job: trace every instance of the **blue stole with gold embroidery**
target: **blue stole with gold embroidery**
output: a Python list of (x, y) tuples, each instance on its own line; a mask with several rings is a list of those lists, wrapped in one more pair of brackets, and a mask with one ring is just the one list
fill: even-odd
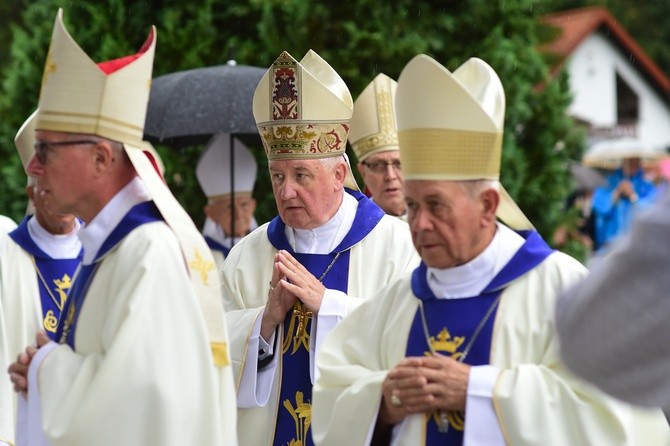
[[(430, 339), (433, 349), (440, 353), (458, 360), (474, 332), (498, 297), (510, 282), (523, 275), (541, 263), (553, 251), (535, 231), (520, 231), (519, 235), (525, 238), (525, 242), (512, 258), (485, 288), (479, 296), (455, 299), (438, 299), (428, 286), (426, 265), (422, 262), (412, 275), (412, 291), (423, 303)], [(436, 420), (438, 415), (434, 413), (426, 416), (425, 445), (462, 445), (464, 430), (464, 414), (460, 412), (449, 412), (449, 429), (447, 433), (438, 432)], [(463, 362), (472, 366), (489, 364), (492, 334), (497, 306), (484, 325)], [(422, 356), (431, 354), (418, 309), (409, 333), (406, 356)]]
[[(273, 443), (277, 445), (299, 444), (304, 446), (313, 445), (310, 428), (312, 385), (310, 375), (310, 354), (309, 349), (312, 314), (299, 302), (288, 312), (283, 325), (283, 341), (280, 347), (282, 353), (281, 364), (282, 370), (279, 405)], [(300, 262), (309, 272), (319, 279), (327, 269), (328, 271), (321, 281), (326, 288), (347, 292), (350, 254), (349, 249), (366, 237), (383, 217), (383, 211), (360, 192), (347, 189), (344, 190), (358, 200), (357, 212), (351, 229), (340, 244), (328, 255), (294, 253), (285, 236), (285, 224), (279, 217), (275, 217), (268, 226), (268, 237), (272, 245), (278, 250), (286, 250)]]
[(148, 201), (136, 205), (127, 213), (104, 241), (92, 263), (87, 265), (81, 265), (77, 273), (75, 282), (69, 295), (64, 312), (68, 316), (60, 321), (55, 339), (62, 343), (66, 343), (75, 350), (75, 333), (78, 319), (89, 288), (103, 257), (128, 235), (134, 229), (144, 224), (164, 220), (153, 201)]
[(224, 257), (227, 257), (229, 253), (231, 248), (228, 248), (222, 244), (218, 242), (209, 236), (204, 236), (204, 238), (207, 244), (210, 248), (210, 249), (215, 251), (219, 251), (223, 253)]
[(28, 215), (17, 228), (8, 234), (18, 245), (33, 257), (36, 268), (36, 278), (40, 295), (43, 322), (42, 326), (51, 340), (55, 339), (56, 328), (67, 297), (67, 293), (71, 286), (74, 273), (83, 256), (81, 249), (76, 258), (66, 259), (56, 259), (52, 258), (36, 245), (31, 237), (27, 227), (28, 220), (33, 217)]

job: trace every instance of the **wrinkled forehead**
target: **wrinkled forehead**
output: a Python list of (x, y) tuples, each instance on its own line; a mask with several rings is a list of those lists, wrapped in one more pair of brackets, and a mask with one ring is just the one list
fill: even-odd
[(400, 161), (400, 154), (399, 150), (390, 150), (388, 151), (384, 151), (378, 152), (366, 158), (364, 162), (370, 163), (377, 162)]
[(297, 171), (316, 172), (322, 169), (323, 165), (322, 161), (318, 159), (297, 159), (295, 160), (269, 160), (268, 166), (270, 171), (286, 172)]
[(449, 180), (435, 180), (413, 179), (404, 181), (404, 189), (405, 197), (415, 200), (425, 199), (427, 197), (443, 195), (452, 195), (456, 193), (464, 193), (464, 189), (461, 182)]

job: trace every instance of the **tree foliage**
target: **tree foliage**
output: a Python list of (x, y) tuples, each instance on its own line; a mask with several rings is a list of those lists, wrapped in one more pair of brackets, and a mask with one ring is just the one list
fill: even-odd
[[(25, 206), (23, 188), (25, 178), (11, 141), (19, 126), (36, 106), (42, 69), (57, 7), (64, 7), (66, 24), (75, 39), (95, 61), (105, 60), (135, 51), (146, 36), (151, 23), (158, 27), (158, 39), (154, 75), (203, 66), (225, 63), (233, 46), (238, 63), (266, 67), (285, 49), (298, 59), (311, 47), (334, 67), (347, 83), (355, 98), (379, 71), (396, 79), (404, 66), (415, 54), (426, 53), (452, 70), (473, 56), (487, 60), (499, 74), (506, 92), (507, 105), (501, 181), (545, 237), (552, 231), (568, 189), (565, 161), (581, 151), (582, 137), (564, 112), (570, 100), (565, 76), (550, 79), (547, 63), (536, 50), (542, 35), (537, 19), (541, 0), (472, 0), (468, 1), (404, 0), (385, 2), (378, 0), (254, 0), (235, 2), (227, 0), (204, 0), (200, 2), (184, 2), (173, 0), (122, 1), (44, 0), (37, 2), (24, 0), (19, 18), (11, 27), (10, 57), (0, 75), (2, 90), (0, 97), (0, 154), (5, 182), (0, 185), (0, 211), (18, 219)], [(193, 147), (180, 151), (158, 146), (168, 170), (167, 183), (197, 223), (201, 222), (204, 200), (193, 173), (201, 147)], [(266, 222), (276, 211), (266, 173), (266, 162), (261, 148), (254, 148), (261, 167), (255, 194), (260, 203), (258, 219)]]

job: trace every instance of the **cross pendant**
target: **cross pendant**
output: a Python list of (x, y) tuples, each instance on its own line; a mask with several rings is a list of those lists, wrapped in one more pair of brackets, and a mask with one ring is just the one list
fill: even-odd
[(438, 418), (436, 421), (438, 427), (438, 431), (441, 433), (446, 433), (449, 431), (450, 423), (448, 415), (448, 411), (440, 410), (438, 413)]
[(313, 317), (313, 312), (307, 309), (303, 309), (302, 304), (297, 304), (293, 311), (293, 316), (298, 319), (298, 323), (295, 336), (298, 339), (302, 338), (305, 334), (307, 322)]

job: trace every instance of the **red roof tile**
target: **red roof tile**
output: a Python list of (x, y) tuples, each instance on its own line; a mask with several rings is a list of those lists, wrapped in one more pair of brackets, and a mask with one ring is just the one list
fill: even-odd
[(608, 37), (625, 52), (631, 55), (634, 63), (638, 65), (661, 92), (666, 94), (670, 93), (670, 80), (628, 33), (616, 20), (606, 8), (599, 6), (581, 8), (548, 15), (539, 19), (542, 23), (562, 29), (562, 33), (552, 42), (541, 47), (540, 51), (561, 55), (561, 64), (575, 49), (584, 39), (597, 30), (602, 27), (606, 30)]

